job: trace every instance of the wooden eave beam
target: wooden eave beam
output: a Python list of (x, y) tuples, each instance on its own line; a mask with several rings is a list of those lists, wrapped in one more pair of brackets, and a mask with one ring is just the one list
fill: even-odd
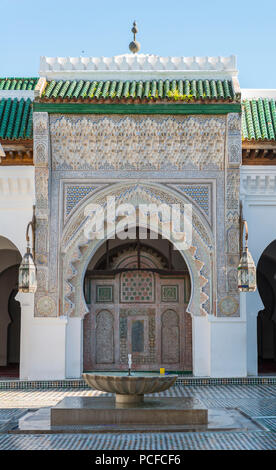
[(260, 150), (261, 149), (275, 149), (276, 151), (276, 141), (274, 140), (243, 140), (242, 143), (242, 149), (256, 149)]
[(6, 155), (6, 156), (2, 158), (0, 162), (0, 166), (25, 165), (33, 165), (33, 139), (28, 139), (24, 140), (24, 139), (13, 140), (1, 139), (1, 144)]
[(242, 143), (242, 165), (276, 165), (276, 141), (248, 141)]

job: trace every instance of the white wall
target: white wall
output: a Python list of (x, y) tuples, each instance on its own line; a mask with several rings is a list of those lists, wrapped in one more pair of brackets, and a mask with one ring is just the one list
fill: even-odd
[[(241, 169), (241, 199), (243, 203), (243, 216), (247, 220), (249, 233), (248, 246), (256, 265), (263, 251), (276, 237), (276, 166), (243, 166)], [(258, 371), (257, 344), (257, 317), (259, 310), (263, 309), (263, 304), (257, 290), (256, 292), (246, 294), (247, 326), (247, 369), (248, 375), (257, 375)]]
[(57, 318), (34, 318), (34, 294), (18, 293), (15, 299), (21, 302), (21, 336), (20, 359), (20, 380), (47, 380), (62, 379), (66, 378), (65, 367), (66, 324), (67, 320), (61, 317)]
[(247, 374), (247, 338), (246, 319), (245, 298), (244, 294), (240, 294), (240, 317), (221, 318), (212, 316), (198, 317), (193, 317), (193, 375), (204, 377), (245, 377)]
[(66, 378), (77, 378), (81, 377), (83, 370), (83, 319), (75, 317), (77, 318), (69, 318), (66, 329)]
[(246, 340), (247, 334), (245, 321), (235, 320), (233, 318), (228, 320), (223, 318), (222, 321), (215, 321), (210, 323), (210, 331), (211, 341), (210, 354), (211, 358), (210, 377), (245, 377), (247, 374), (247, 361)]
[(192, 316), (192, 344), (193, 352), (192, 350), (193, 358), (193, 375), (201, 377), (208, 376), (210, 375), (210, 327), (209, 322), (207, 316)]
[(28, 223), (32, 218), (32, 206), (35, 200), (34, 185), (34, 166), (6, 166), (0, 168), (0, 236), (5, 237), (15, 245), (23, 256), (26, 250), (26, 228)]

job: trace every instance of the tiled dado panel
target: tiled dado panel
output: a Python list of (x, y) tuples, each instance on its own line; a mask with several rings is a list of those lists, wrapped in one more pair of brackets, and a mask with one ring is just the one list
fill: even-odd
[[(268, 376), (237, 378), (238, 377), (229, 378), (202, 378), (190, 376), (187, 376), (188, 373), (183, 374), (183, 372), (172, 371), (169, 373), (175, 373), (179, 374), (175, 385), (182, 385), (187, 387), (191, 386), (228, 385), (242, 385), (246, 386), (259, 385), (276, 385), (276, 376), (266, 377)], [(83, 379), (46, 380), (36, 381), (14, 380), (0, 380), (0, 390), (17, 390), (40, 389), (57, 389), (61, 388), (74, 389), (88, 389), (90, 388)], [(152, 371), (148, 371), (149, 374)]]

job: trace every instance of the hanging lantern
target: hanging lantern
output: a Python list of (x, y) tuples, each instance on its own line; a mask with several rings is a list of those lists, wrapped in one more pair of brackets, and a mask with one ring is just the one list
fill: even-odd
[[(22, 260), (19, 269), (18, 288), (19, 292), (28, 293), (33, 293), (37, 290), (37, 286), (36, 267), (34, 261), (34, 257), (35, 249), (34, 251), (35, 241), (35, 226), (36, 222), (35, 215), (35, 206), (33, 206), (33, 216), (32, 221), (28, 224), (26, 233), (27, 247), (27, 251)], [(28, 232), (30, 226), (32, 230), (33, 246), (33, 253), (31, 253), (29, 242), (29, 237)]]
[(30, 250), (28, 245), (27, 251), (23, 258), (19, 268), (19, 279), (18, 283), (20, 288), (18, 288), (19, 292), (28, 293), (33, 293), (36, 291), (37, 285), (36, 272), (36, 268), (33, 257)]
[(248, 237), (248, 229), (247, 224), (245, 220), (243, 220), (242, 234), (243, 236), (243, 227), (245, 226), (246, 230), (245, 241), (245, 247), (243, 247), (239, 265), (237, 269), (238, 269), (238, 289), (242, 292), (254, 292), (256, 289), (256, 269), (253, 258), (248, 249), (247, 243)]

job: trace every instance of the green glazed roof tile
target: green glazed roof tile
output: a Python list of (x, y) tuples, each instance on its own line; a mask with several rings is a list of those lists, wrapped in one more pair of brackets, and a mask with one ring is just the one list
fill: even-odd
[(178, 88), (180, 95), (183, 95), (184, 93), (184, 87), (183, 80), (179, 80), (178, 83)]
[(115, 96), (116, 90), (116, 86), (117, 84), (115, 80), (114, 79), (111, 83), (111, 85), (109, 91), (109, 97), (112, 98)]
[(53, 93), (53, 95), (56, 99), (62, 87), (63, 83), (63, 82), (64, 81), (60, 80), (55, 87), (55, 89)]
[(18, 139), (32, 139), (32, 129), (33, 125), (32, 120), (32, 103), (31, 99), (24, 100), (23, 97), (21, 100), (8, 98), (7, 100), (3, 98), (0, 102), (0, 138), (3, 139), (13, 140)]
[(85, 98), (87, 96), (88, 90), (90, 86), (90, 82), (88, 81), (86, 81), (81, 91), (80, 97), (83, 98)]
[(58, 95), (60, 98), (64, 98), (70, 85), (70, 82), (69, 81), (65, 81), (62, 86)]
[(276, 140), (276, 108), (274, 99), (260, 98), (258, 99), (245, 99), (242, 103), (242, 136), (243, 140)]
[(122, 81), (120, 81), (117, 86), (115, 97), (117, 98), (121, 98), (119, 97), (121, 96), (124, 84), (124, 82)]
[[(32, 137), (29, 135), (28, 137), (26, 134), (26, 128), (28, 128), (29, 120), (32, 119), (32, 112), (31, 114), (32, 103), (30, 99), (26, 100), (23, 112), (23, 114), (21, 122), (20, 130), (19, 134), (19, 138), (27, 138), (25, 139)], [(14, 136), (14, 138), (17, 138), (17, 136)]]
[(243, 138), (247, 140), (249, 137), (248, 131), (247, 127), (246, 122), (245, 107), (243, 105), (242, 110), (242, 117), (241, 121), (242, 127), (242, 134)]
[(178, 100), (182, 101), (197, 100), (224, 100), (231, 101), (235, 99), (231, 81), (211, 80), (167, 80), (125, 81), (108, 80), (106, 81), (86, 81), (82, 80), (66, 81), (52, 81), (48, 82), (42, 99), (51, 100), (65, 99), (66, 101), (75, 100), (121, 100), (133, 100), (137, 99), (144, 100)]
[(122, 96), (126, 98), (129, 96), (129, 92), (130, 82), (128, 81), (126, 81), (123, 86), (123, 89)]
[(74, 80), (74, 81), (71, 82), (65, 95), (66, 98), (71, 98), (73, 97), (73, 93), (76, 87), (77, 83), (78, 82)]
[(32, 78), (16, 78), (10, 77), (12, 78), (0, 78), (0, 90), (34, 90), (37, 83), (39, 79), (38, 77)]
[(96, 85), (96, 90), (94, 94), (95, 97), (98, 98), (101, 96), (101, 91), (103, 87), (104, 83), (105, 82), (101, 81)]

